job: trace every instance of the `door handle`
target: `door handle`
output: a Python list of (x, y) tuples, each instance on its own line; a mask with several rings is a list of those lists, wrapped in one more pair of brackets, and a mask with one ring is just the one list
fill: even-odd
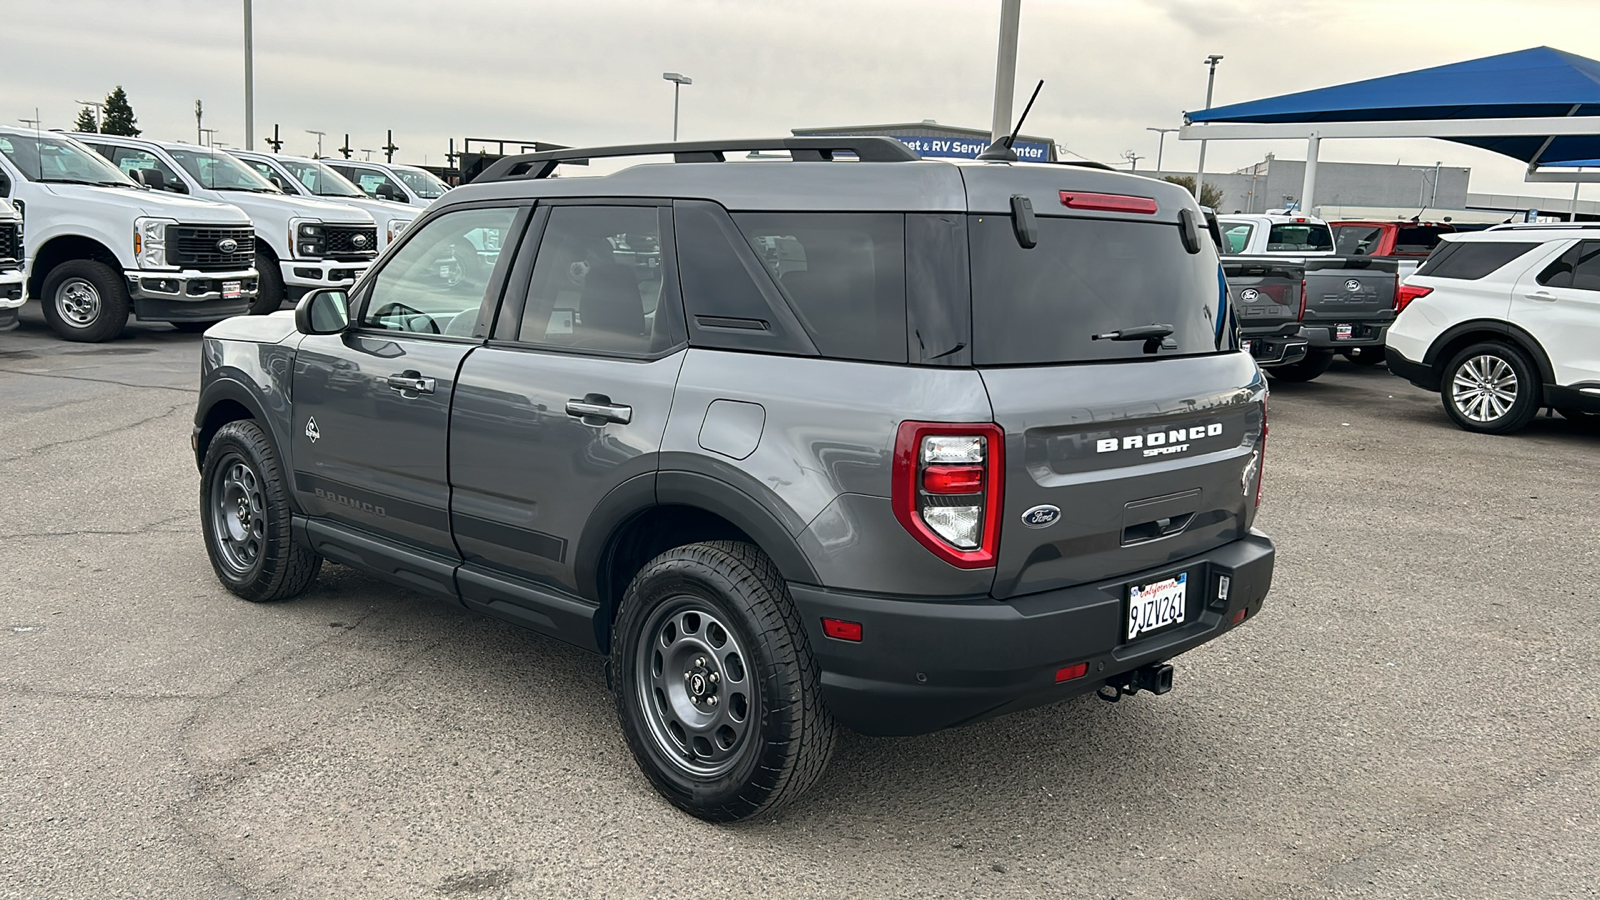
[(1529, 292), (1524, 295), (1527, 299), (1550, 302), (1557, 299), (1554, 295), (1547, 291), (1536, 291)]
[(403, 394), (408, 391), (418, 394), (432, 394), (435, 390), (436, 380), (432, 378), (422, 377), (419, 371), (413, 370), (409, 370), (389, 376), (386, 381), (389, 388)]
[(609, 422), (625, 425), (631, 423), (632, 411), (630, 406), (614, 404), (607, 395), (590, 393), (581, 399), (569, 399), (564, 406), (567, 415), (584, 420), (584, 424), (595, 425), (602, 425)]

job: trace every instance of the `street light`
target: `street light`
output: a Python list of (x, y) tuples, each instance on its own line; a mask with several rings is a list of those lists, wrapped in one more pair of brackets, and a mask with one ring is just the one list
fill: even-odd
[(83, 106), (92, 107), (94, 110), (94, 119), (97, 133), (100, 130), (103, 106), (105, 106), (104, 102), (96, 101), (74, 101)]
[(202, 134), (201, 146), (214, 146), (214, 136), (218, 130), (210, 128), (200, 128), (199, 130)]
[[(1205, 105), (1206, 110), (1211, 109), (1216, 67), (1218, 63), (1225, 57), (1213, 53), (1206, 58), (1205, 63), (1209, 68)], [(1195, 185), (1194, 196), (1198, 202), (1203, 193), (1203, 178), (1206, 150), (1206, 140), (1202, 139), (1200, 143), (1198, 164)]]
[(324, 131), (311, 130), (306, 130), (306, 133), (317, 135), (317, 150), (314, 158), (322, 158), (322, 140), (325, 133)]
[(1167, 128), (1147, 127), (1146, 131), (1157, 132), (1159, 136), (1158, 143), (1158, 154), (1156, 167), (1156, 171), (1162, 171), (1162, 157), (1164, 149), (1164, 138), (1166, 133), (1174, 133), (1180, 129), (1174, 128)]
[(677, 142), (678, 138), (679, 108), (679, 93), (682, 86), (689, 85), (693, 83), (691, 78), (675, 72), (667, 72), (662, 75), (664, 80), (674, 83), (674, 103), (672, 140)]

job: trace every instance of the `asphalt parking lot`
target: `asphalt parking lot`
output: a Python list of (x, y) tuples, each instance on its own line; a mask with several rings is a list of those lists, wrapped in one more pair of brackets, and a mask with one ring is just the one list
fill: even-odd
[(1275, 587), (1259, 620), (1178, 661), (1174, 692), (1108, 704), (1088, 697), (921, 739), (846, 738), (818, 790), (773, 822), (718, 828), (677, 813), (651, 791), (622, 744), (598, 658), (332, 565), (304, 598), (260, 607), (233, 598), (212, 577), (197, 524), (198, 479), (188, 445), (201, 338), (138, 323), (109, 345), (59, 343), (30, 306), (19, 329), (0, 341), (0, 897), (1039, 897), (1200, 898), (1590, 897), (1600, 893), (1600, 604), (1595, 581), (1600, 569), (1600, 437), (1543, 417), (1515, 438), (1477, 437), (1454, 428), (1432, 396), (1385, 373), (1341, 363), (1315, 384), (1274, 386), (1262, 525), (1280, 544)]

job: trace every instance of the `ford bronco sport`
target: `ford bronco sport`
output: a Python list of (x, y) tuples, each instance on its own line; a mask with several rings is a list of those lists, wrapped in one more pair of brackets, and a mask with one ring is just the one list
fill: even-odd
[[(308, 294), (293, 313), (227, 321), (207, 332), (194, 434), (205, 545), (220, 581), (249, 601), (283, 600), (305, 590), (328, 559), (606, 655), (623, 735), (650, 782), (679, 808), (712, 821), (731, 821), (775, 809), (817, 781), (841, 724), (874, 735), (919, 734), (1097, 690), (1106, 698), (1171, 688), (1172, 660), (1259, 612), (1272, 577), (1274, 547), (1252, 524), (1260, 501), (1267, 386), (1233, 331), (1217, 255), (1194, 202), (1182, 188), (1085, 165), (921, 161), (892, 139), (840, 136), (565, 150), (507, 157), (430, 207), (350, 290)], [(594, 177), (548, 177), (567, 161), (654, 154), (673, 159)], [(790, 161), (724, 162), (752, 150), (787, 151)]]

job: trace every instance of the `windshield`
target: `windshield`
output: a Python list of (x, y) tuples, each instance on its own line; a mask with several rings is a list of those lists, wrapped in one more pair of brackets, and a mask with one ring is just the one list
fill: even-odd
[(1215, 353), (1224, 347), (1226, 287), (1212, 242), (1205, 241), (1199, 253), (1188, 253), (1174, 224), (1038, 216), (1037, 246), (1023, 250), (1008, 215), (969, 216), (972, 293), (973, 362), (977, 365), (1043, 364), (1157, 357), (1144, 352), (1144, 341), (1094, 340), (1099, 335), (1158, 324), (1172, 328), (1158, 352), (1161, 356)]
[(83, 145), (69, 139), (46, 135), (30, 136), (0, 135), (0, 151), (29, 179), (43, 182), (74, 183), (133, 187), (134, 183), (108, 162)]
[(279, 193), (278, 189), (269, 181), (232, 156), (221, 151), (203, 151), (175, 148), (166, 151), (204, 187), (215, 190), (232, 190), (263, 193)]
[(425, 199), (436, 199), (442, 196), (449, 188), (444, 182), (424, 170), (397, 168), (393, 170), (398, 178), (418, 196)]
[(365, 196), (357, 187), (322, 164), (314, 162), (281, 159), (277, 162), (309, 191), (317, 196), (360, 197)]

